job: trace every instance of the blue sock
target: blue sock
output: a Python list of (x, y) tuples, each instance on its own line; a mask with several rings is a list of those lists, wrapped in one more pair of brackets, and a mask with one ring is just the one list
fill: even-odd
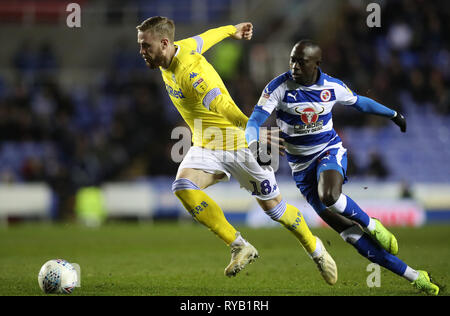
[(368, 259), (372, 262), (376, 263), (385, 268), (401, 276), (405, 273), (407, 266), (404, 262), (397, 257), (389, 253), (376, 244), (371, 237), (364, 233), (359, 240), (356, 241), (353, 245), (358, 251), (362, 255)]
[(368, 227), (370, 222), (370, 218), (352, 199), (345, 195), (341, 194), (338, 200), (334, 204), (328, 207), (333, 211), (339, 213), (348, 218), (355, 221), (364, 227)]

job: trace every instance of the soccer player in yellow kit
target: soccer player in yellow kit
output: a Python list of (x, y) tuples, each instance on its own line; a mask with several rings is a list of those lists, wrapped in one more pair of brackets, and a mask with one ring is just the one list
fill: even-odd
[(202, 190), (220, 181), (226, 181), (232, 176), (238, 180), (241, 186), (254, 195), (265, 213), (292, 232), (309, 255), (316, 263), (325, 281), (331, 285), (337, 282), (337, 269), (335, 263), (318, 237), (312, 235), (300, 211), (282, 199), (272, 168), (260, 166), (247, 147), (244, 132), (248, 119), (235, 104), (215, 69), (209, 64), (202, 54), (215, 44), (228, 37), (251, 40), (253, 26), (249, 22), (215, 28), (196, 36), (178, 41), (174, 41), (175, 27), (174, 22), (166, 17), (150, 17), (137, 26), (138, 34), (137, 39), (141, 54), (150, 69), (160, 69), (168, 93), (173, 103), (193, 132), (193, 145), (181, 163), (171, 189), (186, 209), (196, 220), (207, 227), (231, 247), (231, 262), (225, 269), (225, 276), (233, 276), (258, 257), (258, 252), (226, 219), (221, 208)]

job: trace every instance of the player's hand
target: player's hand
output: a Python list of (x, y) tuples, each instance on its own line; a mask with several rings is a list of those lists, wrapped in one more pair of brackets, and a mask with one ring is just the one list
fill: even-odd
[(391, 119), (394, 123), (400, 127), (401, 132), (406, 132), (406, 126), (407, 128), (406, 120), (402, 114), (398, 112), (397, 111), (396, 116), (395, 116), (392, 118)]
[(248, 22), (244, 22), (236, 25), (235, 26), (237, 30), (236, 33), (231, 36), (233, 38), (239, 40), (243, 39), (248, 40), (249, 40), (252, 38), (253, 32), (253, 27), (252, 23)]
[(280, 128), (271, 128), (269, 132), (267, 131), (269, 130), (264, 128), (260, 130), (260, 134), (259, 138), (261, 143), (266, 144), (268, 148), (273, 148), (270, 146), (274, 146), (279, 149), (278, 150), (280, 154), (280, 155), (284, 156), (285, 154), (285, 146), (283, 145), (284, 139), (279, 137)]

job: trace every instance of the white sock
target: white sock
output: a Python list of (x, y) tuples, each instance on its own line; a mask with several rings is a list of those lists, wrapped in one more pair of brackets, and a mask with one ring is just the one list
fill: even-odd
[(344, 212), (347, 205), (347, 199), (345, 195), (341, 193), (341, 194), (337, 201), (332, 205), (328, 207), (331, 210), (338, 213), (342, 213)]
[(323, 250), (322, 246), (317, 237), (316, 238), (316, 248), (313, 253), (310, 254), (310, 255), (313, 259), (321, 255), (322, 254), (322, 250)]
[(373, 232), (374, 231), (376, 227), (376, 223), (373, 218), (370, 218), (369, 223), (367, 227), (367, 229), (371, 232)]
[(403, 275), (404, 278), (411, 282), (414, 282), (419, 276), (419, 272), (413, 269), (408, 266), (407, 267)]
[(236, 239), (229, 245), (232, 247), (247, 245), (248, 243), (241, 235), (240, 233), (235, 234), (237, 235)]

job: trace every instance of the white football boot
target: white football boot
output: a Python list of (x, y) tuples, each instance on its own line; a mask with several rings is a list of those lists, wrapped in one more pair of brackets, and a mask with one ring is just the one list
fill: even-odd
[(316, 236), (315, 236), (317, 240), (320, 244), (322, 248), (321, 254), (316, 257), (312, 258), (316, 264), (321, 274), (324, 279), (329, 285), (333, 285), (337, 282), (338, 276), (337, 267), (335, 262), (331, 256), (327, 251), (324, 246), (321, 240)]
[(224, 274), (229, 277), (235, 276), (239, 272), (248, 264), (253, 262), (259, 257), (258, 252), (255, 247), (248, 242), (242, 238), (239, 232), (236, 233), (237, 240), (230, 245), (231, 249), (231, 260), (229, 264), (225, 269)]

